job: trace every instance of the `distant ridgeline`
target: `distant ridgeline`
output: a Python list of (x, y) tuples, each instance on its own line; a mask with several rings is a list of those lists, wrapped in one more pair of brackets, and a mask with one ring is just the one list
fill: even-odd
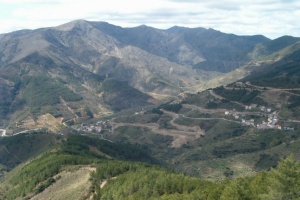
[[(56, 27), (33, 30), (23, 30), (0, 35), (0, 53), (1, 57), (0, 68), (0, 125), (7, 126), (11, 129), (16, 129), (13, 124), (26, 121), (28, 116), (36, 120), (39, 116), (49, 113), (55, 117), (62, 117), (66, 121), (79, 118), (99, 116), (129, 108), (134, 108), (151, 104), (156, 101), (151, 98), (165, 101), (176, 98), (178, 94), (187, 90), (200, 91), (212, 86), (219, 86), (225, 83), (236, 81), (255, 70), (260, 73), (268, 67), (261, 67), (270, 62), (296, 60), (299, 47), (299, 38), (289, 37), (287, 36), (272, 40), (260, 35), (250, 36), (239, 36), (231, 34), (227, 34), (212, 29), (175, 27), (165, 30), (157, 29), (146, 26), (140, 26), (132, 28), (124, 28), (103, 22), (91, 22), (83, 20), (77, 20)], [(278, 78), (278, 84), (289, 82), (290, 86), (299, 84), (297, 78)], [(242, 67), (252, 65), (260, 64), (254, 70)], [(269, 84), (269, 79), (260, 80), (260, 84)], [(289, 65), (291, 74), (295, 72), (295, 67)], [(230, 75), (237, 70), (245, 73)]]

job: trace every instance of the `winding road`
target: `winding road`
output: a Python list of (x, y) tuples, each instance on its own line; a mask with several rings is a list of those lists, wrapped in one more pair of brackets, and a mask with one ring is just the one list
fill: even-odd
[[(172, 120), (170, 120), (170, 124), (175, 127), (176, 127), (177, 130), (173, 129), (160, 129), (159, 124), (157, 123), (150, 123), (146, 124), (136, 123), (124, 123), (112, 121), (110, 123), (111, 126), (115, 129), (119, 127), (126, 126), (131, 126), (142, 127), (147, 128), (154, 133), (165, 135), (173, 136), (174, 137), (174, 141), (172, 143), (172, 147), (179, 147), (185, 144), (189, 141), (193, 140), (200, 137), (201, 135), (205, 135), (205, 131), (203, 130), (198, 126), (190, 126), (180, 125), (175, 123), (175, 120), (181, 117), (189, 119), (204, 120), (222, 120), (234, 123), (242, 124), (242, 122), (237, 121), (224, 118), (200, 118), (188, 117), (183, 114), (180, 114), (164, 110), (162, 110), (164, 113), (172, 117)], [(210, 113), (221, 113), (227, 110), (225, 109), (207, 109), (192, 105), (188, 104), (183, 104), (183, 107), (188, 108), (196, 109), (203, 112)]]
[(200, 136), (205, 134), (205, 132), (198, 127), (194, 126), (194, 127), (179, 125), (174, 122), (180, 115), (179, 114), (163, 110), (164, 113), (171, 116), (173, 118), (170, 122), (170, 124), (174, 126), (178, 130), (172, 129), (160, 129), (160, 127), (158, 123), (150, 123), (146, 124), (134, 123), (120, 123), (112, 121), (110, 123), (111, 126), (115, 129), (122, 126), (133, 126), (142, 127), (150, 129), (150, 131), (157, 134), (164, 135), (173, 136), (174, 139), (172, 143), (172, 147), (179, 147), (195, 139), (200, 137)]

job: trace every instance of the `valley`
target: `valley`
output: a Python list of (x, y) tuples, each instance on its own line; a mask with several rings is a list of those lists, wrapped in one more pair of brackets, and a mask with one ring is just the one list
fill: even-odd
[[(235, 195), (240, 199), (271, 199), (275, 196), (293, 200), (299, 191), (300, 129), (300, 38), (285, 36), (272, 40), (261, 35), (243, 36), (223, 33), (214, 29), (174, 27), (165, 30), (144, 26), (125, 28), (102, 22), (77, 20), (59, 26), (34, 30), (20, 31), (0, 35), (0, 199), (200, 199), (229, 199)], [(293, 180), (295, 184), (289, 184), (284, 180)]]
[[(214, 90), (214, 92), (208, 90), (198, 94), (190, 94), (186, 99), (182, 100), (181, 108), (177, 111), (168, 110), (163, 105), (158, 110), (152, 107), (129, 111), (110, 117), (105, 118), (106, 127), (95, 132), (88, 131), (88, 128), (92, 128), (96, 125), (90, 121), (86, 121), (87, 128), (87, 132), (113, 142), (127, 142), (144, 146), (151, 149), (152, 155), (159, 160), (165, 161), (167, 165), (180, 171), (184, 170), (192, 175), (200, 175), (209, 178), (226, 178), (222, 174), (227, 168), (231, 169), (233, 176), (240, 176), (241, 174), (256, 173), (256, 167), (257, 163), (244, 160), (250, 156), (252, 161), (258, 162), (261, 154), (265, 154), (280, 157), (282, 149), (290, 145), (295, 149), (286, 148), (284, 152), (293, 152), (298, 158), (297, 142), (299, 137), (298, 130), (300, 126), (298, 122), (299, 116), (281, 116), (279, 113), (285, 110), (284, 105), (272, 104), (266, 104), (264, 97), (264, 93), (269, 93), (273, 91), (279, 92), (276, 88), (268, 88), (268, 90), (261, 90), (258, 96), (253, 97), (248, 103), (233, 101), (220, 95), (213, 95), (221, 90), (227, 94), (235, 90), (230, 86)], [(244, 146), (238, 147), (232, 146), (231, 142), (238, 142), (245, 145), (249, 143), (253, 145), (248, 147)], [(202, 173), (192, 166), (202, 166)], [(168, 103), (168, 105), (179, 105), (177, 101)], [(261, 105), (257, 103), (255, 98), (260, 98)], [(245, 88), (251, 95), (251, 88)], [(287, 94), (284, 90), (280, 90), (280, 93)], [(239, 92), (245, 89), (235, 89)], [(209, 164), (213, 158), (214, 164)], [(219, 168), (221, 162), (223, 167)], [(297, 96), (292, 93), (291, 96)], [(269, 166), (273, 165), (271, 161)], [(243, 83), (235, 83), (240, 85)]]
[[(208, 90), (212, 98), (229, 101), (229, 102), (243, 107), (245, 111), (238, 111), (235, 109), (228, 110), (230, 109), (219, 108), (215, 109), (206, 108), (191, 104), (182, 104), (182, 109), (185, 110), (191, 109), (183, 114), (180, 114), (161, 109), (161, 112), (171, 117), (168, 123), (172, 125), (178, 134), (177, 134), (171, 132), (175, 130), (169, 130), (170, 134), (182, 136), (187, 135), (202, 135), (205, 133), (199, 127), (195, 126), (195, 127), (181, 125), (174, 123), (179, 117), (187, 119), (206, 120), (224, 120), (230, 122), (243, 124), (247, 125), (251, 125), (255, 127), (259, 127), (259, 124), (255, 125), (254, 123), (254, 119), (247, 121), (241, 117), (248, 118), (252, 115), (259, 119), (255, 121), (261, 121), (259, 117), (262, 119), (266, 119), (266, 117), (273, 115), (274, 120), (269, 121), (274, 123), (279, 121), (280, 116), (278, 115), (278, 111), (272, 111), (272, 109), (265, 106), (261, 106), (256, 104), (251, 104), (247, 105), (236, 101), (232, 101), (226, 98), (216, 94), (213, 90)], [(117, 128), (121, 126), (131, 126), (144, 127), (149, 129), (159, 134), (168, 134), (162, 132), (169, 132), (164, 129), (159, 129), (159, 123), (126, 123), (116, 122), (115, 118), (112, 120), (103, 124), (107, 123), (106, 127), (109, 126), (111, 130), (107, 129), (106, 130), (110, 131)], [(282, 89), (267, 87), (267, 88), (251, 85), (248, 81), (243, 87), (244, 90), (252, 91), (254, 87), (256, 91), (257, 90), (264, 91), (268, 90), (268, 92), (279, 91), (284, 93), (288, 93), (289, 95), (298, 96), (298, 94), (287, 92), (290, 90), (298, 90), (298, 88), (290, 89)], [(83, 130), (91, 132), (94, 128), (96, 132), (102, 132), (101, 126), (99, 127), (92, 125), (90, 127), (86, 127), (83, 129), (77, 129), (78, 131)], [(192, 116), (202, 114), (207, 114), (214, 115), (220, 117), (190, 117)], [(294, 119), (281, 119), (280, 123), (293, 122), (299, 122)], [(135, 112), (133, 115), (144, 115), (145, 111), (143, 110), (139, 112)], [(224, 87), (225, 91), (228, 90), (234, 90), (234, 87)], [(76, 115), (72, 120), (77, 121), (75, 120), (79, 118)], [(3, 135), (5, 135), (5, 129), (2, 129)], [(241, 87), (242, 83), (236, 83)], [(186, 132), (181, 134), (178, 131)], [(50, 121), (45, 119), (44, 119), (44, 121)], [(24, 133), (28, 131), (29, 130), (25, 130)], [(131, 116), (125, 116), (129, 118)], [(64, 121), (64, 125), (67, 126), (65, 123)], [(270, 128), (276, 128), (274, 127), (269, 127)], [(53, 127), (56, 126), (52, 124)]]
[[(7, 134), (12, 134), (16, 124), (21, 123), (29, 116), (33, 118), (49, 113), (55, 117), (63, 117), (66, 122), (75, 116), (84, 118), (88, 113), (97, 116), (102, 116), (125, 109), (163, 102), (178, 98), (178, 94), (191, 90), (200, 90), (198, 85), (205, 84), (205, 86), (201, 86), (201, 91), (211, 87), (222, 85), (224, 76), (237, 70), (246, 72), (236, 76), (232, 76), (226, 80), (232, 82), (249, 74), (251, 70), (241, 67), (258, 58), (249, 56), (259, 43), (270, 42), (270, 39), (260, 36), (238, 36), (222, 33), (216, 30), (199, 28), (193, 29), (178, 27), (163, 30), (147, 27), (124, 28), (103, 22), (91, 22), (83, 20), (77, 20), (60, 26), (1, 35), (0, 53), (1, 57), (0, 68), (1, 73), (0, 80), (1, 85), (0, 90), (1, 97), (0, 101), (1, 127), (7, 127)], [(211, 34), (218, 40), (218, 45), (212, 45)], [(296, 42), (296, 38), (291, 38), (294, 42)]]

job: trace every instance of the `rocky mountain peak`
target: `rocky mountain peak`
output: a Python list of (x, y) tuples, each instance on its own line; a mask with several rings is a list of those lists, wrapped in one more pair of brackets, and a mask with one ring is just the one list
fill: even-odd
[(68, 23), (63, 24), (53, 28), (53, 29), (63, 31), (70, 31), (75, 28), (83, 29), (90, 26), (89, 22), (85, 20), (79, 19), (81, 20), (75, 20)]

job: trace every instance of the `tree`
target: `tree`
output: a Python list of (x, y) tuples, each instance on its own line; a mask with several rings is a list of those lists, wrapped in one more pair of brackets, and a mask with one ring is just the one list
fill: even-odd
[(294, 199), (299, 198), (300, 194), (300, 162), (296, 162), (293, 156), (294, 155), (292, 155), (287, 158), (279, 163), (278, 168), (277, 170), (273, 170), (271, 174), (277, 181), (278, 182), (275, 186), (273, 182), (273, 184), (275, 189), (283, 194), (284, 199)]
[(84, 109), (88, 117), (89, 116), (91, 118), (93, 118), (93, 114), (89, 107), (87, 106), (86, 105), (85, 109)]

